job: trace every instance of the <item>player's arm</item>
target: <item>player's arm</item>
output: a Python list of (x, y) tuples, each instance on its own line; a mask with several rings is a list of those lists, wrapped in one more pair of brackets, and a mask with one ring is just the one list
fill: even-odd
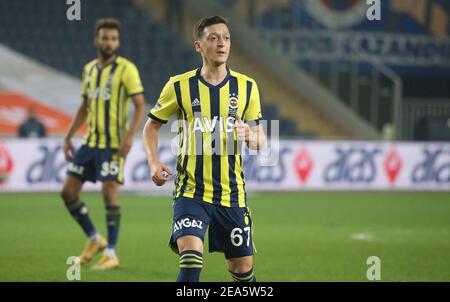
[(250, 149), (258, 150), (262, 148), (266, 143), (266, 137), (263, 129), (263, 125), (259, 124), (250, 126), (249, 124), (245, 123), (241, 120), (238, 115), (236, 119), (236, 124), (238, 139), (246, 142)]
[(124, 157), (126, 157), (132, 147), (134, 136), (145, 116), (145, 101), (143, 93), (132, 95), (132, 101), (135, 108), (133, 116), (128, 130), (119, 148), (119, 154)]
[(120, 146), (118, 151), (121, 156), (126, 157), (132, 147), (134, 136), (139, 127), (142, 122), (145, 115), (145, 101), (143, 93), (144, 89), (140, 76), (139, 72), (135, 64), (129, 63), (126, 67), (123, 76), (122, 81), (128, 93), (131, 97), (135, 108), (134, 114), (128, 130)]
[(144, 127), (143, 132), (143, 140), (145, 151), (147, 155), (147, 159), (151, 170), (153, 182), (158, 186), (162, 186), (168, 179), (172, 173), (168, 167), (161, 163), (157, 156), (159, 131), (162, 125), (168, 121), (171, 115), (177, 111), (178, 107), (173, 83), (170, 79), (164, 87), (157, 102), (148, 114), (149, 118)]
[(72, 142), (72, 138), (80, 127), (82, 126), (85, 120), (86, 122), (88, 104), (86, 96), (83, 96), (83, 99), (78, 109), (74, 119), (73, 119), (71, 124), (69, 130), (64, 138), (64, 157), (65, 155), (67, 161), (71, 161), (73, 159), (72, 154), (73, 147)]
[(238, 139), (245, 141), (250, 149), (258, 150), (262, 148), (266, 143), (266, 137), (264, 133), (263, 126), (260, 122), (262, 118), (260, 99), (258, 86), (254, 80), (251, 80), (252, 85), (248, 108), (245, 114), (242, 118), (238, 116), (236, 118), (236, 124)]
[(157, 154), (158, 146), (158, 141), (159, 131), (162, 125), (163, 124), (159, 122), (150, 118), (146, 123), (143, 130), (143, 141), (144, 147), (147, 157), (148, 163), (150, 167), (152, 174), (152, 180), (157, 186), (161, 186), (165, 184), (169, 177), (172, 173), (169, 168), (159, 161)]

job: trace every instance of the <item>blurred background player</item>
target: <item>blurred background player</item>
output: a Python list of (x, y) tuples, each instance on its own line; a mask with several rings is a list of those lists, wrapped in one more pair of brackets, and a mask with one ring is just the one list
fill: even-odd
[(26, 120), (19, 126), (19, 130), (18, 135), (20, 138), (37, 137), (41, 138), (46, 137), (47, 133), (45, 125), (41, 122), (37, 116), (35, 109), (31, 106), (28, 110), (28, 115)]
[[(64, 141), (64, 154), (69, 163), (67, 175), (65, 179), (61, 195), (70, 213), (80, 225), (88, 238), (85, 248), (80, 257), (81, 265), (89, 262), (97, 252), (105, 249), (100, 260), (91, 268), (96, 269), (111, 269), (119, 266), (119, 260), (115, 251), (118, 237), (120, 220), (119, 185), (123, 183), (123, 173), (124, 161), (132, 146), (134, 135), (145, 115), (145, 103), (142, 86), (138, 70), (134, 64), (115, 53), (120, 45), (120, 22), (115, 19), (99, 19), (96, 24), (95, 41), (98, 57), (84, 66), (82, 81), (82, 101)], [(106, 219), (108, 234), (107, 241), (98, 233), (88, 214), (87, 207), (80, 199), (79, 195), (84, 181), (102, 181), (102, 188), (103, 198), (106, 209)], [(87, 118), (88, 129), (81, 146), (73, 155), (71, 139), (77, 130)], [(131, 123), (127, 126), (128, 110), (131, 99), (135, 110)]]
[[(260, 100), (257, 84), (253, 79), (229, 69), (226, 65), (230, 51), (231, 41), (227, 20), (219, 16), (201, 18), (194, 28), (195, 50), (201, 55), (203, 63), (200, 68), (172, 77), (163, 89), (158, 102), (148, 115), (150, 118), (144, 127), (143, 138), (153, 182), (160, 187), (167, 181), (171, 172), (168, 167), (160, 162), (157, 155), (157, 146), (159, 130), (162, 125), (167, 122), (173, 113), (177, 113), (182, 126), (174, 194), (173, 230), (169, 245), (179, 254), (179, 273), (177, 281), (184, 282), (198, 282), (203, 263), (203, 242), (206, 231), (209, 226), (209, 252), (223, 252), (227, 261), (228, 269), (235, 281), (256, 281), (253, 269), (253, 259), (252, 222), (247, 204), (241, 156), (236, 150), (237, 140), (246, 142), (249, 148), (258, 149), (265, 144), (265, 135), (259, 121), (261, 117)], [(216, 125), (208, 131), (206, 124)]]

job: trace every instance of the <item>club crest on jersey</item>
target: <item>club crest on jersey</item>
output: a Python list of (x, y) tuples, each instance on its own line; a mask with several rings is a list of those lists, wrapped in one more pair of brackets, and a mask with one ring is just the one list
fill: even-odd
[(239, 104), (239, 100), (237, 95), (233, 94), (231, 94), (229, 99), (228, 101), (229, 109), (237, 109)]
[(229, 112), (228, 116), (232, 117), (236, 117), (238, 109), (239, 104), (239, 100), (237, 95), (235, 94), (230, 94), (230, 97), (228, 101)]

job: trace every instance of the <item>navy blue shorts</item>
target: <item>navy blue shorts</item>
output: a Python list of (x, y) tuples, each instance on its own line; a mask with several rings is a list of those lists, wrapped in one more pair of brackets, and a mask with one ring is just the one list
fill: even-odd
[(180, 197), (175, 200), (173, 206), (173, 212), (172, 235), (169, 242), (170, 246), (174, 252), (178, 253), (177, 239), (183, 236), (190, 235), (198, 237), (203, 241), (208, 227), (209, 248), (209, 252), (224, 252), (226, 259), (246, 256), (250, 256), (254, 254), (254, 250), (252, 230), (252, 221), (250, 211), (247, 207), (243, 208), (234, 207), (230, 208), (199, 201), (190, 198)]
[(83, 144), (75, 153), (73, 157), (73, 161), (68, 164), (67, 173), (68, 175), (73, 176), (83, 181), (87, 181), (96, 182), (97, 180), (102, 181), (115, 181), (123, 185), (123, 173), (124, 159), (118, 153), (118, 149), (105, 148), (107, 149), (90, 148)]

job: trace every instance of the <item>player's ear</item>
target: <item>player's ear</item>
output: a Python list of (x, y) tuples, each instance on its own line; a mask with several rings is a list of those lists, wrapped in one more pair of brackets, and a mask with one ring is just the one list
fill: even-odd
[(200, 41), (201, 40), (195, 40), (194, 43), (194, 47), (196, 52), (200, 53), (201, 52)]

